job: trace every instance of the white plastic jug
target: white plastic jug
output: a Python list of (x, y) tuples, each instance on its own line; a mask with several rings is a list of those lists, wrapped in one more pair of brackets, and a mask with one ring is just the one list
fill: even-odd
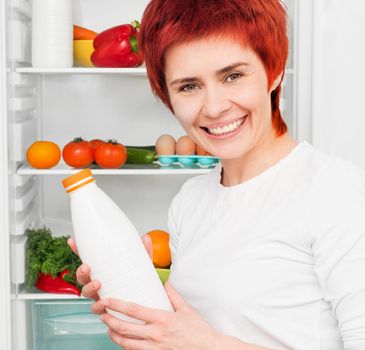
[(32, 0), (32, 66), (38, 68), (68, 68), (73, 66), (73, 31), (72, 8), (72, 0)]
[[(117, 205), (97, 186), (90, 170), (86, 169), (63, 180), (63, 184), (70, 196), (71, 202), (71, 210), (74, 234), (81, 260), (91, 267), (91, 278), (101, 281), (101, 288), (98, 295), (102, 298), (112, 297), (154, 308), (169, 311), (173, 311), (171, 304), (138, 233), (132, 223)], [(117, 317), (129, 321), (140, 322), (119, 313), (109, 311)]]

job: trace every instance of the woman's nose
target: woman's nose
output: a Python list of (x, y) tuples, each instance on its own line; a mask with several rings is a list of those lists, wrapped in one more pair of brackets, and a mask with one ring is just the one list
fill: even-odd
[(223, 113), (231, 108), (232, 104), (228, 98), (224, 94), (222, 90), (217, 87), (206, 87), (202, 108), (202, 111), (206, 117), (215, 118), (220, 117)]

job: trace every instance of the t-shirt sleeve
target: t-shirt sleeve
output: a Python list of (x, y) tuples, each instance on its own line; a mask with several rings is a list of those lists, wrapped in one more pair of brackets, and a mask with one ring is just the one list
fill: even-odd
[[(334, 315), (338, 321), (338, 325), (343, 341), (345, 350), (356, 350), (365, 349), (365, 178), (364, 173), (349, 164), (340, 169), (339, 173), (325, 180), (326, 184), (322, 185), (326, 189), (321, 195), (317, 202), (313, 204), (313, 210), (317, 213), (313, 215), (312, 229), (317, 230), (317, 236), (314, 241), (313, 247), (315, 270), (322, 292), (323, 298), (331, 304)], [(342, 179), (347, 179), (344, 186)]]

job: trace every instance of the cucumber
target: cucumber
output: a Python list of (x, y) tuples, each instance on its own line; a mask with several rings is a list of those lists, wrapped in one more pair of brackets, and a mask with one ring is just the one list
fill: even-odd
[(155, 159), (156, 154), (155, 150), (148, 149), (144, 149), (139, 147), (136, 147), (126, 146), (127, 150), (127, 164), (152, 164)]
[(154, 145), (149, 145), (147, 146), (126, 146), (127, 148), (142, 149), (154, 151), (156, 150)]

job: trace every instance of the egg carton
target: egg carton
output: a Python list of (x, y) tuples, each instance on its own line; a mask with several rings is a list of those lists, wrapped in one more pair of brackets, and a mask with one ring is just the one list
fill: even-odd
[(202, 167), (210, 167), (220, 162), (220, 158), (212, 156), (190, 155), (161, 155), (156, 157), (158, 161), (161, 166), (169, 166), (174, 164), (178, 164), (184, 167), (190, 167), (188, 166), (198, 165)]

